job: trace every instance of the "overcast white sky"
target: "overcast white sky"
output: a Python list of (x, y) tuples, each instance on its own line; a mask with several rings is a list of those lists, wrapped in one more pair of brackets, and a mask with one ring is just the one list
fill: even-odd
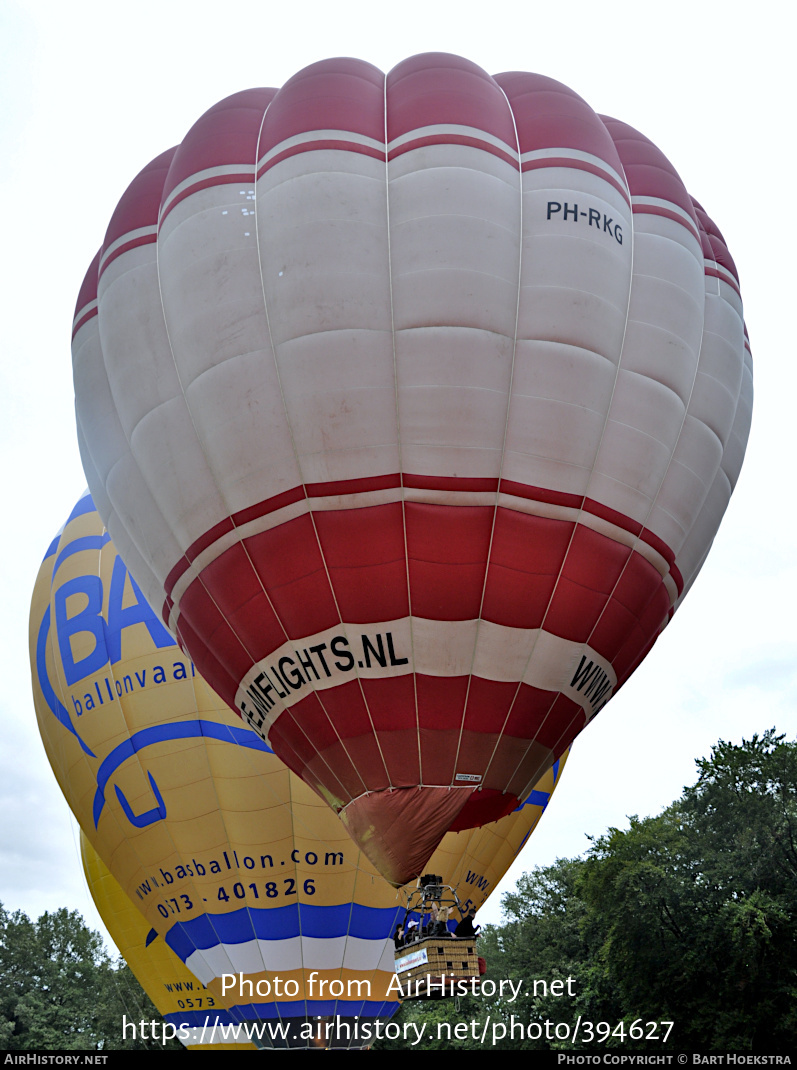
[[(756, 400), (751, 440), (741, 480), (707, 565), (672, 624), (638, 672), (579, 739), (556, 797), (504, 886), (509, 888), (523, 869), (580, 853), (609, 826), (624, 826), (627, 814), (654, 815), (694, 780), (694, 762), (720, 738), (737, 741), (774, 725), (792, 739), (797, 733), (797, 626), (790, 597), (797, 589), (791, 448), (797, 380), (791, 318), (794, 314), (793, 118), (793, 15), (780, 4), (670, 0), (666, 6), (609, 0), (477, 4), (410, 0), (395, 3), (213, 4), (143, 0), (131, 3), (4, 0), (0, 13), (0, 144), (2, 148), (4, 351), (0, 362), (4, 507), (0, 625), (0, 903), (36, 917), (46, 909), (77, 908), (99, 929), (81, 874), (75, 827), (48, 766), (36, 727), (30, 690), (27, 632), (31, 589), (44, 551), (85, 486), (74, 429), (69, 330), (79, 286), (121, 192), (144, 163), (177, 141), (208, 106), (234, 91), (256, 85), (280, 85), (295, 71), (326, 56), (355, 55), (387, 70), (406, 56), (425, 51), (459, 52), (493, 73), (515, 69), (539, 71), (569, 84), (596, 109), (635, 125), (662, 148), (722, 231), (739, 268), (755, 365)], [(500, 889), (482, 913), (482, 920), (498, 920)]]

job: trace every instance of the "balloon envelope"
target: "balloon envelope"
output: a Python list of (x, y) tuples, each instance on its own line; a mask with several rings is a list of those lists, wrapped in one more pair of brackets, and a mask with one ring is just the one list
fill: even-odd
[(381, 871), (397, 884), (416, 876), (447, 829), (476, 827), (510, 812), (644, 658), (703, 563), (740, 470), (750, 419), (752, 379), (736, 270), (721, 235), (661, 152), (637, 130), (599, 115), (569, 88), (542, 76), (517, 72), (493, 77), (465, 59), (438, 54), (411, 57), (386, 74), (358, 60), (328, 60), (299, 72), (280, 89), (245, 90), (212, 107), (176, 146), (144, 168), (121, 199), (78, 299), (72, 344), (78, 423), (84, 466), (97, 506), (131, 571), (213, 688), (335, 809)]
[[(38, 575), (31, 611), (31, 656), (35, 708), (47, 754), (64, 794), (88, 840), (157, 937), (197, 978), (200, 1004), (180, 1009), (176, 1024), (189, 1026), (193, 1043), (206, 1044), (217, 1025), (216, 1039), (233, 1039), (238, 1022), (275, 1028), (257, 1039), (262, 1046), (318, 1046), (317, 1019), (342, 1020), (352, 1031), (320, 1040), (358, 1047), (370, 1042), (365, 1027), (396, 1012), (392, 933), (404, 914), (403, 903), (352, 842), (333, 812), (210, 690), (150, 608), (109, 539), (88, 495), (77, 503), (62, 533), (52, 542)], [(563, 762), (550, 771), (517, 812), (477, 830), (449, 833), (430, 862), (467, 906), (481, 907), (525, 842), (546, 807)]]

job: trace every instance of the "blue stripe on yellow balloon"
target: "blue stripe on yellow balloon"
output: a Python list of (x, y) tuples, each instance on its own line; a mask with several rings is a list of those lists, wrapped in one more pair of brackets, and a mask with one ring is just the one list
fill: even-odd
[(285, 940), (300, 936), (323, 939), (345, 936), (371, 940), (385, 940), (404, 916), (404, 907), (379, 908), (367, 907), (356, 903), (333, 906), (315, 906), (304, 902), (277, 908), (244, 907), (225, 914), (204, 914), (190, 921), (176, 923), (165, 935), (165, 941), (184, 962), (194, 953), (224, 944), (232, 945), (252, 940)]
[(87, 550), (101, 550), (110, 540), (110, 535), (106, 533), (104, 535), (98, 536), (84, 536), (73, 540), (65, 545), (59, 554), (53, 568), (53, 577), (64, 561), (75, 554)]
[(93, 807), (94, 822), (97, 826), (105, 804), (105, 792), (110, 777), (126, 760), (141, 752), (148, 747), (161, 742), (200, 737), (210, 738), (266, 753), (273, 753), (266, 743), (252, 731), (203, 719), (198, 719), (153, 726), (135, 733), (108, 754), (97, 771), (97, 787)]

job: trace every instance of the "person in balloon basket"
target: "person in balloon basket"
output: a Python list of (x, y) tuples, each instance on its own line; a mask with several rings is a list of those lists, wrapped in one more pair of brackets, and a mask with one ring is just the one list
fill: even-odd
[(422, 931), (423, 935), (430, 936), (438, 934), (440, 907), (438, 903), (433, 901), (430, 906), (428, 915), (424, 915)]
[(460, 938), (478, 938), (482, 926), (478, 925), (474, 926), (475, 908), (471, 908), (468, 912), (463, 914), (454, 931), (454, 936)]
[(450, 915), (451, 907), (440, 906), (437, 910), (434, 917), (433, 925), (431, 929), (432, 935), (439, 936), (451, 936), (448, 927), (448, 922)]

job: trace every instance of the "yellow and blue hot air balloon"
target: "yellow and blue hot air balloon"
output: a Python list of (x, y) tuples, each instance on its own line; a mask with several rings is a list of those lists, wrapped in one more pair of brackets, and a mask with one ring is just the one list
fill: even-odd
[[(396, 893), (358, 849), (328, 805), (276, 758), (261, 738), (241, 723), (200, 677), (145, 600), (85, 494), (48, 550), (34, 589), (30, 633), (34, 699), (42, 737), (56, 777), (87, 839), (146, 921), (213, 998), (214, 1006), (187, 1009), (182, 1017), (201, 1045), (215, 1025), (222, 1040), (240, 1023), (256, 1027), (258, 1046), (279, 1047), (330, 1045), (361, 1047), (373, 1039), (376, 1021), (388, 1018), (398, 1008), (391, 936), (404, 911)], [(518, 811), (481, 829), (449, 833), (430, 863), (470, 906), (480, 908), (540, 818), (560, 770), (559, 764)]]

